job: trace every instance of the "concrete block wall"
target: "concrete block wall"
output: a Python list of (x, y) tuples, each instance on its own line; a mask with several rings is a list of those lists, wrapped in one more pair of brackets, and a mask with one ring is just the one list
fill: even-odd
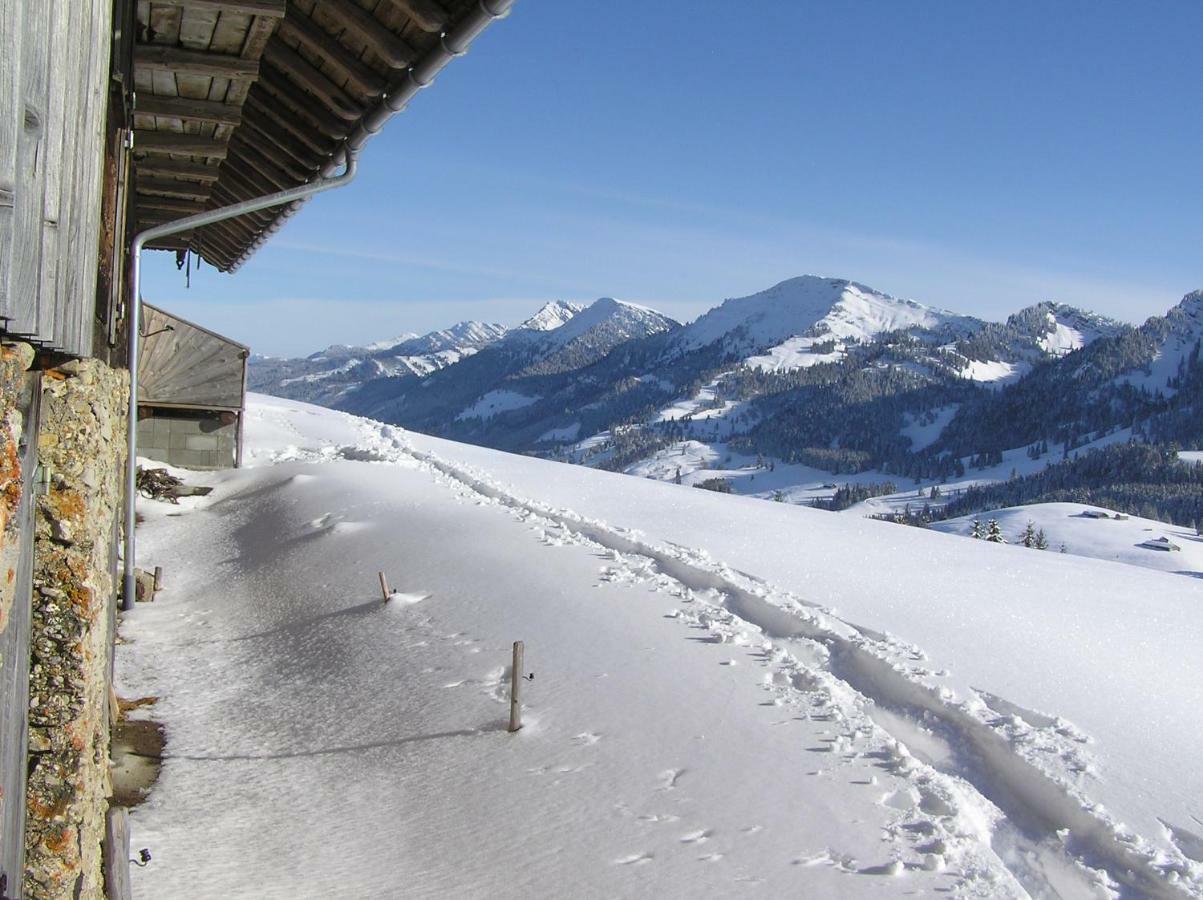
[(138, 423), (138, 455), (188, 469), (217, 469), (233, 467), (236, 456), (237, 424), (232, 415), (227, 413), (157, 408), (144, 408), (143, 416)]

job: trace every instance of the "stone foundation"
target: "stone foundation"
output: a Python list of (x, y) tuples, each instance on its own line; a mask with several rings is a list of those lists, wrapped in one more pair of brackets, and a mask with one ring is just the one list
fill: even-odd
[(44, 374), (38, 450), (41, 463), (49, 471), (49, 490), (36, 500), (30, 676), (29, 757), (24, 891), (28, 898), (103, 898), (102, 853), (108, 794), (110, 657), (116, 608), (115, 537), (122, 504), (128, 374), (93, 359), (72, 361)]

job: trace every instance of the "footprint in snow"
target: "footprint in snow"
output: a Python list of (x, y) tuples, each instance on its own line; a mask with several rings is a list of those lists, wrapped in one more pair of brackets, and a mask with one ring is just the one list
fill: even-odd
[(583, 732), (576, 735), (572, 738), (572, 742), (579, 746), (590, 746), (599, 742), (601, 738), (601, 734), (589, 732)]
[(660, 774), (661, 784), (659, 790), (664, 791), (675, 789), (677, 787), (679, 779), (685, 774), (686, 770), (682, 769), (670, 769), (666, 770)]
[(679, 839), (680, 842), (686, 844), (698, 844), (705, 843), (713, 834), (713, 829), (703, 829), (683, 835)]
[(628, 855), (614, 860), (614, 865), (634, 865), (646, 863), (651, 861), (655, 858), (653, 854), (645, 851), (641, 853)]

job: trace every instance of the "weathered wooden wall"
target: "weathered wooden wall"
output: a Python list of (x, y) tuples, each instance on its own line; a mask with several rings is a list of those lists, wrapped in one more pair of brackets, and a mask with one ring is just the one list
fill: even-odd
[(6, 332), (71, 355), (88, 356), (91, 351), (100, 237), (101, 193), (111, 45), (112, 0), (0, 0), (0, 33), (5, 37), (0, 59), (0, 326)]
[(143, 325), (144, 340), (138, 375), (141, 402), (150, 405), (175, 405), (237, 411), (245, 405), (245, 372), (249, 351), (247, 347), (148, 304), (144, 304)]

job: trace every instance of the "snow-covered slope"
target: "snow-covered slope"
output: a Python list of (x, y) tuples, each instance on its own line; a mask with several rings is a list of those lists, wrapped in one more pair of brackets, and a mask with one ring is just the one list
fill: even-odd
[(838, 359), (848, 344), (865, 342), (883, 333), (911, 328), (932, 329), (958, 322), (970, 328), (976, 320), (892, 297), (851, 281), (813, 276), (801, 276), (784, 281), (765, 291), (742, 298), (729, 299), (680, 331), (669, 344), (669, 353), (681, 353), (720, 342), (729, 352), (748, 356), (747, 364), (764, 369), (783, 370)]
[[(1200, 824), (1203, 664), (1197, 651), (1203, 607), (1190, 579), (651, 482), (441, 441), (300, 404), (252, 397), (248, 470), (204, 476), (217, 490), (187, 511), (145, 503), (141, 563), (166, 566), (168, 589), (125, 619), (117, 666), (124, 694), (154, 694), (169, 737), (163, 774), (148, 803), (133, 812), (134, 846), (152, 846), (156, 863), (133, 873), (146, 896), (730, 896), (871, 896), (947, 892), (955, 896), (1203, 896)], [(515, 736), (498, 730), (506, 709), (510, 641), (526, 641), (525, 728)], [(402, 595), (385, 605), (374, 594), (376, 569), (385, 569)]]
[(993, 510), (977, 515), (964, 516), (934, 523), (930, 527), (935, 530), (951, 534), (968, 535), (975, 520), (985, 525), (991, 519), (997, 520), (1007, 541), (1018, 544), (1029, 522), (1045, 534), (1050, 550), (1117, 562), (1203, 578), (1203, 540), (1194, 530), (1155, 520), (1123, 514), (1103, 507), (1073, 503), (1041, 503)]
[(1167, 385), (1167, 381), (1181, 374), (1185, 361), (1193, 355), (1197, 360), (1200, 345), (1203, 340), (1203, 289), (1188, 294), (1163, 317), (1153, 317), (1141, 328), (1157, 342), (1151, 360), (1139, 370), (1122, 376), (1116, 381), (1165, 395), (1173, 394), (1175, 390)]
[(547, 303), (536, 313), (520, 325), (516, 330), (551, 331), (559, 328), (585, 309), (585, 305), (560, 300)]

